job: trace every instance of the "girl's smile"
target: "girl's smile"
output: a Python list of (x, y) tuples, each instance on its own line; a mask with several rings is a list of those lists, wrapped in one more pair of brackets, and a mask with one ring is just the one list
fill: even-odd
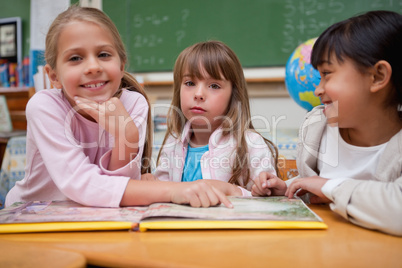
[(325, 105), (325, 114), (329, 124), (337, 124), (341, 128), (345, 128), (356, 127), (361, 124), (365, 124), (373, 115), (373, 111), (368, 108), (374, 100), (373, 94), (370, 94), (370, 86), (371, 78), (369, 74), (361, 72), (350, 59), (346, 58), (341, 62), (336, 59), (335, 55), (331, 55), (330, 59), (317, 66), (321, 76), (321, 80), (315, 91), (315, 95), (321, 98), (321, 102)]
[(106, 86), (108, 82), (92, 82), (82, 85), (82, 87), (89, 91), (94, 93), (102, 91)]
[(322, 99), (322, 103), (323, 103), (325, 108), (324, 109), (324, 114), (328, 117), (327, 113), (328, 113), (329, 110), (335, 108), (332, 106), (334, 106), (333, 102), (329, 101), (323, 101)]
[(108, 82), (90, 82), (92, 83), (84, 84), (83, 87), (91, 89), (99, 88), (105, 85)]

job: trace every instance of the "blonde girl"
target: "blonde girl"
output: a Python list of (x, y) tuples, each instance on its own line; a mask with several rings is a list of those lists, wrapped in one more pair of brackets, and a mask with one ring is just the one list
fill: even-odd
[(158, 158), (158, 164), (155, 175), (159, 180), (182, 181), (192, 181), (201, 179), (220, 188), (226, 195), (249, 195), (253, 179), (262, 171), (266, 171), (276, 175), (277, 150), (273, 143), (263, 137), (255, 131), (251, 120), (248, 94), (242, 67), (235, 53), (224, 43), (217, 41), (207, 41), (198, 43), (185, 49), (177, 58), (174, 68), (174, 93), (170, 109), (168, 113), (168, 128)]
[[(26, 110), (28, 122), (27, 143), (27, 161), (25, 178), (14, 186), (7, 195), (6, 206), (18, 201), (53, 200), (72, 200), (85, 205), (108, 207), (135, 205), (145, 205), (155, 202), (189, 203), (195, 206), (208, 206), (223, 202), (229, 206), (225, 196), (211, 188), (192, 185), (185, 186), (175, 183), (151, 182), (140, 181), (141, 174), (150, 171), (151, 141), (151, 132), (149, 104), (143, 89), (130, 74), (123, 70), (128, 58), (118, 31), (112, 21), (101, 10), (90, 8), (83, 8), (73, 5), (55, 19), (50, 27), (46, 38), (45, 69), (55, 89), (41, 91), (35, 94), (28, 103)], [(207, 192), (209, 198), (201, 202), (193, 190), (194, 186), (198, 192)]]

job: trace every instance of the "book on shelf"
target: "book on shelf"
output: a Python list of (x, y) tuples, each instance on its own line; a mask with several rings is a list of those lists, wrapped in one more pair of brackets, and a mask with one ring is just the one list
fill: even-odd
[(228, 197), (235, 208), (227, 208), (222, 204), (218, 206), (206, 208), (196, 208), (185, 205), (179, 205), (171, 203), (156, 203), (149, 206), (143, 206), (112, 208), (90, 207), (83, 206), (72, 201), (57, 201), (17, 203), (0, 211), (0, 233), (43, 232), (101, 230), (117, 230), (128, 229), (144, 231), (149, 230), (160, 230), (175, 229), (179, 230), (190, 229), (326, 229), (327, 225), (300, 199), (289, 199), (283, 196), (275, 197)]
[(9, 86), (12, 87), (17, 87), (17, 73), (16, 71), (17, 67), (17, 63), (10, 63), (12, 62), (8, 63), (8, 72)]
[(25, 57), (21, 63), (9, 62), (6, 60), (0, 60), (0, 87), (9, 87), (13, 88), (30, 86), (29, 77), (29, 57)]
[(9, 77), (8, 70), (9, 72), (8, 64), (6, 63), (0, 63), (0, 86), (3, 87), (10, 87), (9, 81)]

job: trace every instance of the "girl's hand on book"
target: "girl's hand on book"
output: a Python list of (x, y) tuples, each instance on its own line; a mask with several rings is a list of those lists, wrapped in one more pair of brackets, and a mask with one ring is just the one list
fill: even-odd
[(217, 205), (222, 203), (229, 208), (233, 208), (233, 206), (227, 198), (224, 193), (217, 189), (213, 186), (207, 183), (203, 180), (199, 180), (192, 182), (183, 182), (177, 183), (172, 187), (171, 194), (171, 202), (179, 204), (189, 204), (193, 207), (208, 207)]
[(267, 196), (276, 195), (276, 196), (285, 194), (287, 187), (285, 182), (273, 174), (272, 174), (268, 172), (261, 172), (258, 177), (254, 180), (254, 185), (252, 186), (252, 190), (251, 192), (253, 196)]
[(300, 178), (295, 179), (289, 186), (285, 194), (289, 198), (294, 198), (294, 195), (301, 196), (306, 193), (309, 192), (316, 196), (311, 197), (310, 202), (313, 203), (330, 203), (331, 201), (323, 194), (321, 189), (328, 180), (324, 178), (317, 176), (312, 177)]
[(239, 186), (226, 182), (222, 181), (209, 179), (205, 179), (204, 182), (207, 183), (212, 186), (219, 190), (227, 196), (242, 196), (242, 192), (239, 188)]

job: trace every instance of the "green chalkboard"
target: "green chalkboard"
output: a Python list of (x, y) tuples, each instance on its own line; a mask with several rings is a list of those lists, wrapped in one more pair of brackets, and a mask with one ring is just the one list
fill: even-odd
[(349, 17), (366, 11), (383, 9), (402, 12), (402, 0), (103, 0), (103, 9), (117, 25), (129, 53), (129, 61), (128, 70), (135, 72), (160, 71), (172, 70), (176, 57), (184, 48), (197, 42), (212, 39), (221, 40), (230, 46), (238, 56), (244, 67), (284, 66), (288, 58), (298, 44), (318, 35), (331, 24)]

